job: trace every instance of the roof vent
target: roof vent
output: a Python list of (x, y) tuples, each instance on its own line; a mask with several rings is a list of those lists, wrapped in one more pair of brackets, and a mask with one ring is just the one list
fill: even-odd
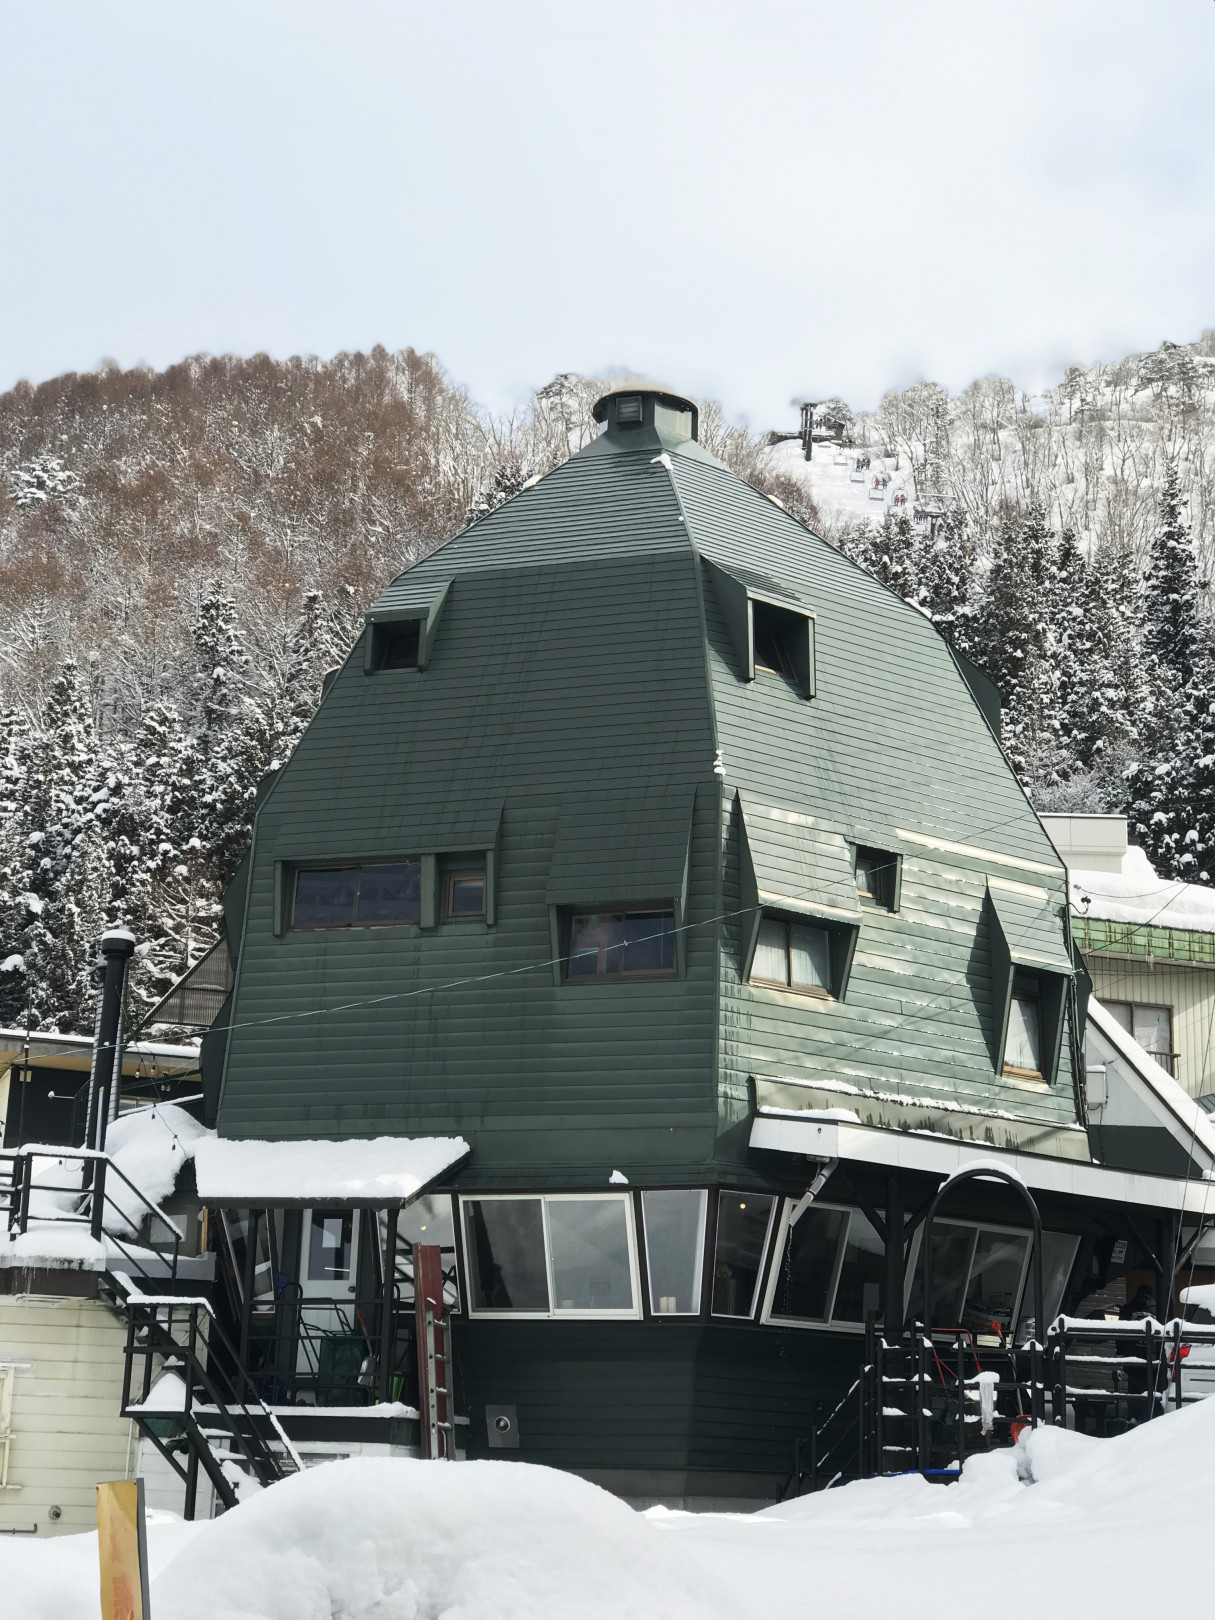
[(691, 401), (650, 385), (634, 381), (608, 393), (596, 403), (592, 414), (595, 421), (603, 424), (609, 440), (623, 429), (629, 430), (621, 436), (620, 448), (638, 449), (650, 445), (650, 436), (643, 431), (640, 439), (634, 431), (650, 429), (659, 448), (676, 448), (697, 438), (698, 410)]

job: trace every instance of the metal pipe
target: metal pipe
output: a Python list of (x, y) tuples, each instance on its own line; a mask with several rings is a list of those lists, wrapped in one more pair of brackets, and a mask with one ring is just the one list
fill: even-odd
[(904, 1296), (905, 1288), (904, 1265), (904, 1203), (902, 1177), (892, 1173), (887, 1180), (885, 1266), (884, 1336), (888, 1344), (893, 1345), (901, 1341), (904, 1325)]
[(380, 1401), (386, 1403), (391, 1400), (392, 1367), (394, 1340), (394, 1313), (396, 1278), (397, 1241), (399, 1210), (394, 1206), (386, 1209), (386, 1226), (383, 1257), (383, 1274), (380, 1361)]
[(127, 928), (119, 927), (106, 930), (98, 945), (104, 963), (99, 1016), (97, 1021), (90, 1080), (86, 1146), (104, 1150), (106, 1130), (110, 1115), (111, 1099), (120, 1088), (121, 1076), (115, 1077), (114, 1071), (120, 1031), (127, 967), (135, 946), (135, 937)]

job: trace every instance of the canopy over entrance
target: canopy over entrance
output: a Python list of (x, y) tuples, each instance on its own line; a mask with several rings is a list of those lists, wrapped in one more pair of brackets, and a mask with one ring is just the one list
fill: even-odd
[(269, 1141), (204, 1138), (195, 1147), (196, 1180), (199, 1199), (210, 1205), (284, 1206), (332, 1203), (382, 1208), (407, 1203), (469, 1155), (469, 1144), (461, 1137), (400, 1138), (384, 1137), (336, 1141), (313, 1139)]

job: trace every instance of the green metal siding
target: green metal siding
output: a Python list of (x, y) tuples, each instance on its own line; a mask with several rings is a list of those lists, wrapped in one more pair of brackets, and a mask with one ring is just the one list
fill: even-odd
[[(385, 591), (372, 614), (417, 608), (450, 581), (428, 670), (365, 674), (356, 648), (258, 814), (219, 1128), (238, 1136), (463, 1132), (474, 1143), (465, 1185), (598, 1185), (612, 1167), (683, 1182), (756, 1173), (746, 1147), (751, 1076), (800, 1080), (874, 1099), (894, 1096), (1057, 1128), (1075, 1122), (1068, 1042), (1054, 1087), (1019, 1089), (995, 1074), (988, 872), (1029, 882), (1063, 905), (1066, 877), (945, 644), (926, 620), (693, 445), (659, 458), (596, 445), (440, 550)], [(847, 839), (903, 856), (898, 913), (864, 906), (846, 999), (832, 1004), (740, 983), (744, 938), (736, 791), (812, 823), (838, 855)], [(495, 923), (274, 935), (274, 875), (293, 861), (410, 855), (419, 843), (495, 815), (502, 806)], [(683, 973), (674, 980), (555, 985), (549, 901), (576, 895), (571, 850), (594, 847), (594, 804), (602, 798), (603, 864), (630, 885), (648, 861), (673, 869), (682, 811), (637, 817), (637, 839), (670, 845), (639, 860), (620, 833), (622, 806), (686, 805), (694, 795)], [(754, 589), (803, 607), (816, 618), (817, 696), (807, 700), (774, 675), (747, 681), (702, 554)], [(588, 887), (604, 887), (588, 854)]]
[[(673, 980), (553, 985), (546, 886), (566, 790), (591, 798), (599, 785), (613, 814), (627, 788), (697, 807), (688, 903), (691, 921), (712, 906), (717, 807), (693, 560), (686, 552), (506, 573), (491, 570), (458, 577), (449, 596), (430, 669), (365, 676), (357, 657), (349, 660), (259, 814), (221, 1116), (225, 1135), (461, 1134), (472, 1140), (478, 1178), (532, 1180), (552, 1166), (559, 1181), (600, 1183), (622, 1157), (687, 1175), (713, 1141), (713, 930), (689, 932), (685, 975)], [(273, 933), (275, 864), (415, 853), (414, 843), (460, 801), (476, 810), (503, 804), (495, 924)], [(313, 1009), (360, 1004), (313, 1019)]]

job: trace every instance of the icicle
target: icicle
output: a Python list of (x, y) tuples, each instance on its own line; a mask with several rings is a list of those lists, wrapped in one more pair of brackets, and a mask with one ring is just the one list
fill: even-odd
[(984, 1435), (992, 1434), (994, 1426), (998, 1374), (994, 1371), (984, 1371), (977, 1374), (973, 1381), (978, 1385), (981, 1430)]

